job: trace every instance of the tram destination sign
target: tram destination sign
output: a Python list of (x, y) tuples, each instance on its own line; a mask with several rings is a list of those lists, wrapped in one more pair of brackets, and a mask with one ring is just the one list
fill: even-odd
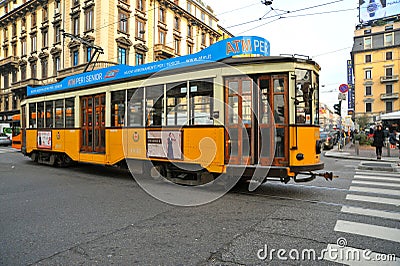
[(136, 66), (120, 65), (109, 67), (67, 77), (60, 82), (43, 86), (35, 87), (27, 86), (27, 96), (32, 96), (66, 90), (85, 86), (89, 86), (113, 80), (113, 81), (143, 75), (155, 73), (161, 71), (170, 70), (218, 61), (227, 58), (238, 55), (244, 55), (249, 54), (265, 56), (270, 56), (270, 45), (269, 41), (263, 38), (255, 36), (241, 36), (223, 40), (216, 43), (197, 53), (145, 64)]

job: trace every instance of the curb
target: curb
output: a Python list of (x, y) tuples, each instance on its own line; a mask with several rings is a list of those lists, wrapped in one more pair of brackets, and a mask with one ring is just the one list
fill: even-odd
[(377, 163), (361, 162), (357, 168), (357, 169), (364, 170), (385, 171), (388, 172), (399, 172), (397, 168), (397, 164), (391, 163)]
[[(359, 160), (369, 161), (384, 162), (397, 163), (397, 159), (393, 158), (394, 159), (383, 158), (380, 160), (378, 160), (374, 158), (364, 157), (352, 155), (348, 154), (350, 155), (343, 154), (342, 156), (340, 153), (333, 153), (333, 154), (328, 151), (323, 154), (325, 157), (336, 158), (346, 159)], [(344, 153), (346, 153), (345, 151)]]

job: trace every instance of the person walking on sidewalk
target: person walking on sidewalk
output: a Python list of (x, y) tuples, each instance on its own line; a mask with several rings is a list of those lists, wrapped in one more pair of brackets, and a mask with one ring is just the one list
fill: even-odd
[[(399, 160), (400, 158), (400, 139), (397, 139), (397, 133), (396, 129), (393, 129), (392, 133), (390, 133), (389, 138), (389, 142), (391, 145), (395, 145), (399, 150)], [(399, 161), (399, 165), (400, 167), (400, 163)]]
[(373, 141), (373, 146), (375, 146), (376, 150), (376, 155), (378, 160), (380, 160), (382, 155), (382, 148), (384, 145), (384, 133), (382, 129), (382, 125), (378, 125), (373, 135), (374, 140)]

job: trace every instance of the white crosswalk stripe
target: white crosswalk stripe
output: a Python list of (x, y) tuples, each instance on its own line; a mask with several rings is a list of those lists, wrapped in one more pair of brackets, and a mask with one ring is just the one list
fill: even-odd
[[(385, 181), (396, 182), (400, 182), (400, 176), (398, 177), (380, 176), (373, 176), (359, 175), (355, 175), (354, 178), (355, 179), (360, 180), (370, 180)], [(354, 181), (353, 182), (353, 184), (355, 180)]]
[[(386, 224), (394, 221), (398, 222), (400, 219), (400, 212), (397, 208), (393, 211), (394, 206), (400, 206), (400, 173), (387, 173), (368, 171), (357, 171), (354, 176), (352, 183), (349, 189), (349, 194), (345, 196), (348, 203), (342, 207), (341, 212), (349, 215), (350, 220), (344, 219), (337, 220), (334, 231), (357, 235), (388, 241), (392, 243), (400, 243), (400, 228), (395, 228), (388, 226), (384, 226), (376, 224), (371, 224), (363, 222), (358, 222), (364, 217), (373, 217), (382, 220)], [(338, 262), (348, 265), (371, 265), (364, 261), (344, 260), (346, 261), (333, 260), (327, 256), (325, 260)], [(381, 204), (371, 206), (383, 206), (379, 209), (374, 209), (369, 207), (349, 206), (356, 204), (366, 205), (367, 203)], [(396, 260), (388, 261), (383, 265), (400, 265), (400, 257), (392, 257)], [(340, 247), (335, 244), (328, 244), (327, 249), (337, 247), (350, 250), (354, 252), (358, 250), (351, 247)], [(374, 252), (374, 256), (386, 255), (376, 249), (377, 253)], [(390, 255), (394, 255), (394, 251), (392, 251)]]
[(383, 197), (369, 196), (350, 194), (349, 193), (346, 197), (347, 200), (349, 200), (365, 202), (377, 203), (384, 204), (399, 206), (400, 206), (400, 199), (389, 198)]
[(380, 186), (391, 187), (400, 187), (400, 183), (396, 183), (382, 182), (367, 181), (359, 180), (353, 180), (353, 182), (351, 183), (355, 184), (372, 185)]

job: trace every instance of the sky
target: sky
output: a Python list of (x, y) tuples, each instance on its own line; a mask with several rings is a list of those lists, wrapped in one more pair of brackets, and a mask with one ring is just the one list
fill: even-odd
[(235, 36), (246, 35), (254, 35), (263, 37), (270, 42), (271, 55), (290, 54), (307, 55), (321, 66), (320, 79), (320, 102), (324, 103), (331, 107), (338, 102), (339, 85), (347, 82), (347, 60), (351, 59), (350, 54), (353, 43), (355, 27), (358, 23), (358, 0), (273, 0), (271, 5), (267, 6), (261, 3), (261, 0), (250, 0), (246, 1), (236, 0), (221, 0), (215, 1), (203, 0), (206, 4), (210, 5), (219, 20), (219, 24)]

